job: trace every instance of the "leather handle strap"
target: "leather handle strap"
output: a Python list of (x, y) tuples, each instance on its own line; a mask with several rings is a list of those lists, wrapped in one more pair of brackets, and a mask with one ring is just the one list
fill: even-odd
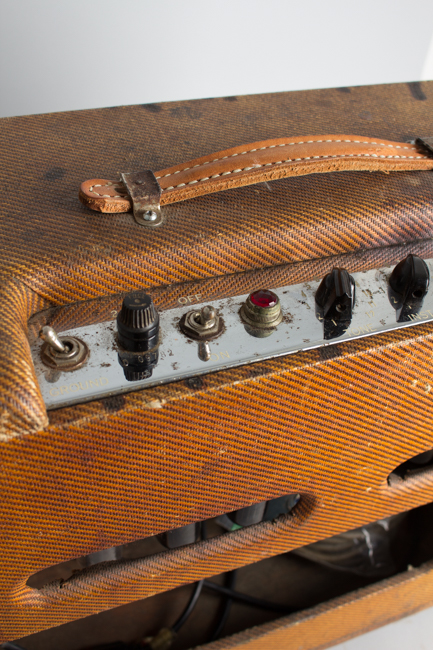
[[(165, 169), (154, 173), (161, 187), (161, 205), (173, 203), (215, 192), (265, 181), (275, 180), (291, 176), (338, 171), (383, 171), (426, 170), (433, 169), (433, 156), (422, 144), (411, 144), (353, 135), (324, 135), (316, 136), (274, 139), (236, 147)], [(111, 181), (104, 179), (91, 179), (82, 183), (80, 190), (80, 200), (91, 209), (108, 213), (125, 212), (132, 209), (131, 201), (120, 181)]]

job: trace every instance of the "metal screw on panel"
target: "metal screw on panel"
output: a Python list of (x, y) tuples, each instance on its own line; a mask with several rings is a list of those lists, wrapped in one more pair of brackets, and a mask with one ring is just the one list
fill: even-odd
[(157, 213), (151, 210), (149, 210), (144, 213), (144, 219), (151, 222), (155, 221), (159, 218), (158, 217)]

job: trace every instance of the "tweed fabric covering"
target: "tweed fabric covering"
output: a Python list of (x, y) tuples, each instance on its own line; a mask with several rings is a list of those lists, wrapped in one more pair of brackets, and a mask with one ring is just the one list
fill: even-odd
[(45, 406), (38, 385), (30, 352), (27, 321), (31, 315), (48, 306), (48, 302), (17, 280), (6, 276), (1, 278), (0, 297), (0, 351), (0, 384), (1, 388), (0, 411), (0, 442), (4, 442), (12, 437), (31, 431), (42, 429), (48, 422)]
[(429, 562), (420, 567), (406, 572), (342, 597), (336, 598), (311, 609), (245, 631), (198, 648), (209, 650), (263, 650), (323, 650), (361, 634), (377, 628), (419, 611), (431, 604), (433, 600), (433, 563)]
[[(431, 82), (417, 94), (407, 85), (288, 94), (122, 108), (3, 120), (1, 184), (8, 188), (1, 207), (0, 260), (4, 281), (0, 367), (2, 418), (1, 438), (0, 639), (12, 639), (272, 555), (433, 500), (432, 472), (390, 488), (385, 479), (405, 459), (432, 447), (432, 324), (217, 373), (208, 376), (50, 412), (47, 420), (32, 367), (27, 340), (27, 319), (33, 315), (32, 334), (43, 318), (59, 323), (72, 318), (86, 320), (118, 309), (121, 291), (150, 287), (159, 306), (173, 306), (181, 295), (206, 288), (206, 296), (223, 295), (260, 280), (275, 285), (314, 278), (341, 260), (352, 270), (395, 262), (409, 252), (430, 256), (433, 221), (433, 176), (430, 172), (346, 173), (284, 180), (168, 206), (167, 228), (152, 232), (137, 227), (129, 214), (111, 216), (92, 213), (79, 204), (75, 193), (82, 178), (145, 167), (158, 168), (242, 142), (275, 137), (281, 133), (352, 132), (401, 140), (432, 132)], [(293, 491), (303, 497), (293, 516), (147, 559), (95, 567), (61, 584), (51, 584), (38, 591), (25, 586), (29, 575), (52, 565)], [(102, 297), (67, 311), (36, 313), (49, 307)]]
[(5, 188), (2, 207), (3, 224), (0, 241), (0, 258), (4, 271), (24, 280), (27, 285), (57, 304), (109, 294), (139, 286), (153, 286), (338, 254), (354, 250), (395, 244), (432, 236), (429, 219), (432, 187), (431, 173), (405, 172), (397, 174), (341, 173), (289, 179), (255, 187), (242, 188), (167, 207), (167, 223), (162, 230), (139, 229), (129, 215), (96, 215), (79, 204), (76, 195), (81, 178), (97, 173), (116, 176), (119, 169), (162, 168), (166, 162), (180, 162), (206, 150), (211, 153), (224, 146), (254, 141), (258, 136), (277, 137), (284, 131), (295, 135), (336, 130), (406, 140), (431, 130), (430, 83), (425, 83), (417, 100), (406, 85), (355, 88), (347, 92), (328, 90), (223, 99), (106, 109), (3, 119), (1, 133), (2, 169), (0, 179)]
[[(12, 544), (8, 535), (2, 539), (2, 629), (5, 636), (14, 637), (80, 617), (254, 561), (427, 502), (433, 499), (433, 471), (391, 488), (386, 481), (388, 474), (405, 459), (433, 446), (431, 385), (432, 379), (433, 326), (421, 326), (407, 330), (206, 376), (201, 384), (182, 382), (49, 413), (50, 425), (42, 432), (17, 438), (3, 445), (2, 504), (11, 531), (21, 531)], [(24, 585), (31, 573), (61, 561), (146, 536), (296, 490), (303, 498), (294, 515), (150, 558), (93, 567), (61, 584), (55, 582), (37, 591)]]
[[(152, 231), (138, 227), (130, 215), (107, 215), (94, 213), (78, 203), (77, 190), (83, 178), (98, 176), (115, 177), (119, 172), (146, 168), (160, 169), (206, 154), (254, 141), (318, 133), (354, 133), (405, 142), (433, 130), (429, 95), (433, 90), (433, 83), (409, 84), (287, 93), (127, 107), (3, 119), (0, 131), (0, 185), (5, 188), (1, 209), (0, 263), (3, 274), (15, 278), (52, 304), (64, 304), (124, 291), (217, 276), (411, 242), (432, 237), (433, 175), (429, 172), (400, 172), (393, 174), (361, 172), (344, 172), (286, 179), (253, 187), (239, 188), (165, 207), (166, 224)], [(0, 432), (7, 436), (24, 433), (8, 406), (8, 401), (2, 394), (0, 402), (8, 420), (7, 430), (0, 424)], [(37, 413), (27, 431), (39, 429), (43, 421)], [(23, 365), (31, 363), (26, 350), (21, 350)], [(0, 375), (10, 361), (0, 358)]]

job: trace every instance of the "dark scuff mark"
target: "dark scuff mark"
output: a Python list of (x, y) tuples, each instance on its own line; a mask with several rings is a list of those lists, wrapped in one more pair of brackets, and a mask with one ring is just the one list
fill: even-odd
[(152, 103), (148, 104), (142, 104), (141, 106), (148, 111), (152, 113), (158, 113), (162, 111), (163, 110), (161, 106), (162, 105), (160, 105), (156, 103)]
[(201, 480), (207, 477), (212, 475), (217, 476), (219, 472), (218, 471), (223, 461), (224, 460), (220, 457), (204, 464), (201, 469), (199, 476)]
[(373, 119), (372, 113), (369, 111), (363, 111), (358, 114), (359, 118), (368, 121), (372, 121)]
[(172, 117), (182, 119), (189, 119), (194, 120), (202, 118), (203, 113), (195, 103), (191, 105), (183, 105), (170, 109), (170, 113)]
[(263, 376), (268, 371), (265, 366), (263, 361), (262, 363), (258, 364), (254, 363), (250, 364), (244, 366), (243, 369), (245, 369), (249, 378), (255, 378)]
[(407, 85), (413, 98), (416, 100), (423, 101), (428, 99), (422, 89), (421, 82), (408, 82)]
[(326, 361), (341, 357), (342, 353), (338, 344), (333, 345), (321, 347), (319, 349), (320, 360)]
[(289, 324), (293, 322), (293, 318), (294, 318), (292, 314), (288, 312), (287, 312), (283, 314), (283, 318), (282, 319), (284, 323)]
[(44, 176), (44, 179), (49, 181), (53, 181), (62, 179), (65, 175), (66, 174), (66, 170), (60, 167), (53, 167), (47, 171)]
[(329, 100), (330, 99), (317, 98), (315, 102), (315, 104), (321, 107), (327, 107), (332, 108), (334, 105), (333, 101)]
[(227, 96), (222, 98), (224, 101), (233, 102), (238, 100), (237, 96)]
[(351, 89), (348, 87), (339, 87), (335, 89), (342, 93), (351, 93)]
[(185, 383), (188, 388), (196, 390), (203, 388), (204, 384), (203, 380), (201, 377), (197, 376), (196, 377), (192, 377), (185, 380)]
[(102, 399), (101, 402), (105, 410), (109, 413), (114, 413), (120, 411), (125, 406), (126, 400), (125, 395), (115, 395)]

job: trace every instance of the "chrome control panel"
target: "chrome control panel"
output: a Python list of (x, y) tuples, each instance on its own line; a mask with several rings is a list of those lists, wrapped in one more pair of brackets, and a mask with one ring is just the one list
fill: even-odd
[[(120, 347), (116, 319), (52, 334), (45, 331), (32, 347), (33, 359), (42, 394), (49, 410), (205, 374), (233, 367), (411, 326), (433, 320), (433, 291), (429, 286), (429, 278), (433, 271), (433, 260), (421, 260), (424, 285), (406, 283), (404, 291), (396, 281), (391, 281), (398, 289), (389, 291), (393, 267), (343, 275), (343, 269), (337, 269), (321, 280), (269, 289), (258, 287), (249, 294), (159, 312), (159, 336), (148, 345), (132, 352)], [(62, 339), (72, 355), (70, 340), (81, 342), (88, 351), (87, 359), (73, 368), (46, 362), (62, 355)], [(153, 355), (144, 372), (127, 374), (126, 366), (132, 363), (143, 363)], [(47, 355), (47, 346), (56, 344), (56, 348)], [(406, 263), (404, 279), (411, 272)], [(398, 304), (400, 294), (405, 305)]]

